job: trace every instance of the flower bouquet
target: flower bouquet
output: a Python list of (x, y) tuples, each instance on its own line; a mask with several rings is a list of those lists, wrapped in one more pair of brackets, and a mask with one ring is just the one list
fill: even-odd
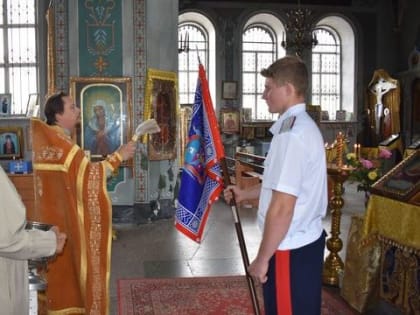
[(380, 178), (384, 175), (384, 170), (383, 168), (384, 160), (391, 158), (392, 154), (389, 150), (385, 149), (379, 149), (378, 158), (377, 160), (370, 160), (362, 158), (357, 158), (356, 153), (347, 153), (346, 157), (346, 161), (349, 166), (352, 166), (353, 169), (349, 176), (349, 182), (358, 182), (357, 191), (363, 191), (366, 193), (370, 192), (370, 187)]

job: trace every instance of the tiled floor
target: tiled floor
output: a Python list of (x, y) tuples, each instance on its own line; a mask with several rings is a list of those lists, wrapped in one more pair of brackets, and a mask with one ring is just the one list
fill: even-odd
[[(112, 265), (110, 289), (111, 301), (111, 315), (117, 314), (117, 279), (143, 277), (180, 277), (203, 276), (234, 275), (244, 274), (244, 269), (230, 207), (220, 200), (213, 207), (207, 223), (204, 237), (201, 244), (197, 244), (178, 232), (173, 225), (173, 220), (161, 220), (148, 224), (143, 224), (136, 227), (120, 225), (116, 226), (118, 230), (118, 239), (112, 243)], [(340, 254), (344, 262), (347, 236), (352, 215), (364, 213), (364, 194), (356, 192), (355, 185), (345, 185), (345, 193), (343, 197), (345, 203), (342, 210), (341, 231), (341, 236), (344, 246)], [(256, 254), (260, 240), (260, 233), (256, 225), (256, 210), (244, 208), (240, 210), (241, 221), (250, 262)], [(324, 228), (329, 233), (331, 229), (330, 224), (330, 217), (328, 214), (324, 221)]]

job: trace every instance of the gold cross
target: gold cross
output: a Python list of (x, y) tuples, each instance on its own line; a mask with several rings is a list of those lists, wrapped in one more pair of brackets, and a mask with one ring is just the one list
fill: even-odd
[(104, 59), (102, 56), (99, 56), (98, 60), (95, 62), (95, 66), (98, 70), (101, 74), (102, 73), (104, 69), (108, 66), (108, 64)]

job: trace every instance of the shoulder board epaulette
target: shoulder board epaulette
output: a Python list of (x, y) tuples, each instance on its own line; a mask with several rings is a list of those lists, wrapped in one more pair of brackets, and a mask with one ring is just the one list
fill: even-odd
[(281, 129), (280, 127), (279, 133), (282, 133), (291, 130), (293, 128), (295, 120), (296, 120), (296, 116), (291, 116), (287, 118), (282, 122)]

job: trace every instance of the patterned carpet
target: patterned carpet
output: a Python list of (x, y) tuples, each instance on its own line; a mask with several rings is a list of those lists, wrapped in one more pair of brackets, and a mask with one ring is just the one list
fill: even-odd
[[(250, 299), (245, 276), (229, 276), (221, 277), (175, 278), (171, 279), (124, 279), (118, 281), (118, 315), (196, 315), (200, 314), (217, 315), (240, 315), (253, 314), (252, 303)], [(323, 288), (322, 315), (353, 315), (358, 313), (351, 309), (338, 294), (336, 289)], [(261, 288), (257, 287), (261, 310), (263, 305)], [(265, 313), (261, 311), (261, 315)]]

